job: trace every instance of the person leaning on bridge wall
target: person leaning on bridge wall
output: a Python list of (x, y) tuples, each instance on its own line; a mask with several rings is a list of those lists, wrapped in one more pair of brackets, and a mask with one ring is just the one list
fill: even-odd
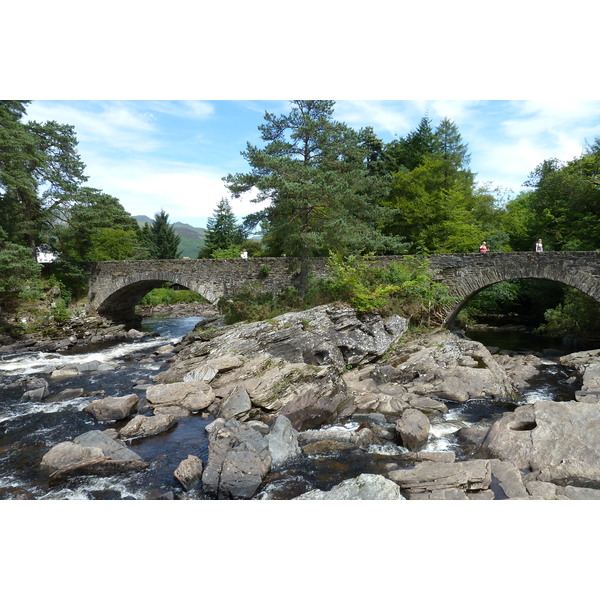
[(246, 249), (243, 249), (241, 253), (240, 252), (240, 257), (245, 260), (249, 259), (248, 258), (248, 253)]
[(535, 252), (539, 253), (543, 252), (543, 248), (542, 239), (538, 239), (535, 246)]
[(484, 253), (488, 252), (488, 249), (485, 241), (483, 241), (479, 248), (479, 253)]

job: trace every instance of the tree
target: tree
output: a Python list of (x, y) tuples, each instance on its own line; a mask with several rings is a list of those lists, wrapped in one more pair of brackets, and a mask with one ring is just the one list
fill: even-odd
[(0, 226), (0, 304), (15, 304), (19, 298), (29, 291), (38, 287), (40, 282), (41, 266), (32, 257), (28, 248), (8, 241), (6, 234)]
[(181, 257), (178, 248), (180, 238), (168, 221), (169, 216), (162, 208), (155, 216), (151, 226), (146, 223), (141, 233), (143, 242), (147, 249), (151, 259), (175, 259)]
[(429, 118), (426, 114), (421, 120), (415, 130), (411, 132), (404, 138), (390, 142), (385, 149), (385, 159), (390, 172), (409, 171), (421, 166), (425, 157), (432, 154), (435, 150), (436, 138)]
[(526, 184), (533, 189), (530, 198), (530, 208), (534, 225), (537, 230), (534, 238), (543, 238), (547, 249), (560, 250), (595, 250), (600, 248), (600, 186), (597, 181), (600, 170), (600, 144), (594, 144), (581, 156), (565, 163), (555, 159), (544, 160), (531, 174)]
[(225, 250), (243, 243), (245, 237), (243, 227), (237, 223), (229, 202), (226, 198), (222, 198), (219, 202), (214, 212), (212, 217), (208, 219), (204, 243), (204, 246), (199, 250), (198, 258), (209, 258), (213, 257), (213, 253), (218, 250)]
[[(118, 260), (142, 257), (140, 231), (136, 220), (123, 208), (118, 199), (93, 188), (83, 187), (76, 193), (73, 205), (61, 215), (62, 224), (56, 232), (58, 250), (63, 258), (79, 261), (110, 260)], [(113, 246), (107, 241), (111, 238), (116, 242)]]
[(371, 199), (387, 193), (387, 181), (369, 171), (366, 160), (369, 153), (360, 134), (343, 124), (333, 120), (334, 101), (298, 100), (292, 102), (290, 113), (278, 117), (270, 113), (265, 113), (265, 123), (258, 127), (265, 145), (262, 149), (248, 143), (243, 154), (251, 168), (249, 173), (230, 175), (223, 179), (235, 197), (254, 188), (259, 191), (253, 202), (270, 202), (267, 207), (249, 217), (246, 222), (250, 226), (262, 225), (265, 244), (272, 253), (300, 257), (299, 290), (303, 296), (307, 289), (310, 255), (325, 255), (329, 250), (348, 251), (362, 248), (366, 250), (388, 250), (401, 247), (397, 239), (382, 235), (380, 228), (386, 211)]
[(76, 150), (77, 142), (73, 127), (50, 121), (42, 124), (31, 121), (22, 123), (28, 101), (0, 101), (0, 197), (1, 201), (0, 223), (12, 242), (28, 246), (34, 257), (36, 245), (46, 241), (59, 212), (69, 206), (79, 186), (87, 179), (83, 174), (84, 166)]

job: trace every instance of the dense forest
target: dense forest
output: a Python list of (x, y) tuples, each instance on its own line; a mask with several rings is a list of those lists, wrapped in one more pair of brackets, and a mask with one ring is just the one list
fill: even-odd
[[(410, 133), (385, 144), (372, 127), (356, 130), (334, 118), (334, 101), (293, 101), (286, 115), (266, 113), (260, 126), (261, 146), (249, 145), (241, 152), (248, 164), (248, 171), (223, 176), (232, 197), (256, 188), (257, 211), (238, 223), (226, 198), (221, 199), (208, 223), (200, 258), (237, 257), (243, 247), (253, 256), (291, 256), (298, 257), (301, 298), (310, 292), (310, 256), (355, 257), (369, 253), (421, 255), (476, 251), (482, 239), (493, 252), (532, 251), (537, 238), (543, 238), (545, 250), (600, 250), (600, 137), (589, 143), (582, 154), (565, 163), (550, 157), (533, 169), (526, 183), (527, 191), (507, 200), (498, 190), (478, 186), (470, 165), (469, 147), (453, 120), (445, 118), (435, 123), (425, 114)], [(0, 317), (48, 297), (49, 290), (61, 290), (59, 299), (54, 291), (53, 311), (63, 318), (71, 303), (86, 293), (86, 261), (177, 258), (178, 238), (163, 210), (141, 228), (115, 197), (86, 185), (85, 167), (78, 153), (75, 128), (52, 121), (41, 123), (27, 120), (27, 101), (0, 101)], [(590, 332), (600, 320), (597, 304), (576, 291), (550, 282), (517, 281), (499, 284), (478, 295), (464, 315), (467, 320), (511, 313), (527, 315), (535, 325), (549, 332)], [(35, 258), (41, 248), (59, 257), (50, 264), (40, 265)]]

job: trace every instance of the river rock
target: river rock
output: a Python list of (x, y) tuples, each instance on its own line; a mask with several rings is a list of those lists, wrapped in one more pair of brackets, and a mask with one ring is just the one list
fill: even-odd
[(313, 490), (296, 497), (295, 500), (406, 500), (401, 494), (399, 486), (381, 475), (371, 474), (362, 474), (355, 478), (346, 480), (335, 486), (330, 491)]
[(143, 460), (140, 456), (120, 441), (115, 438), (116, 431), (112, 430), (101, 431), (97, 430), (92, 430), (74, 438), (73, 442), (87, 448), (96, 448), (101, 450), (106, 458), (114, 460)]
[(206, 493), (215, 495), (220, 499), (248, 499), (253, 496), (271, 467), (271, 456), (266, 438), (255, 429), (247, 424), (232, 420), (213, 422), (209, 432), (209, 453), (208, 462), (202, 476), (203, 489)]
[(419, 410), (410, 408), (406, 410), (401, 417), (396, 423), (396, 430), (403, 446), (413, 451), (418, 450), (426, 444), (428, 439), (429, 433), (431, 426), (429, 419)]
[(131, 394), (126, 396), (101, 398), (94, 400), (83, 409), (85, 412), (91, 414), (96, 420), (101, 421), (121, 420), (126, 418), (132, 414), (137, 408), (139, 398), (136, 394)]
[(55, 485), (59, 484), (70, 478), (82, 476), (110, 477), (115, 475), (143, 470), (149, 466), (147, 462), (135, 460), (116, 460), (98, 459), (72, 465), (51, 473), (49, 477), (49, 485)]
[(279, 415), (274, 422), (270, 432), (266, 437), (268, 446), (272, 459), (272, 467), (279, 467), (288, 461), (302, 454), (298, 441), (298, 432), (293, 428), (289, 419), (283, 415)]
[(51, 379), (59, 379), (72, 378), (76, 377), (80, 374), (79, 370), (75, 367), (70, 366), (66, 366), (59, 369), (53, 370), (50, 374)]
[(50, 396), (46, 398), (46, 402), (59, 402), (73, 399), (84, 396), (85, 392), (84, 388), (67, 388)]
[(166, 431), (175, 425), (177, 421), (175, 416), (168, 414), (161, 414), (153, 416), (137, 415), (120, 430), (120, 438), (127, 439), (147, 437), (160, 434)]
[(583, 487), (599, 485), (600, 481), (600, 405), (575, 402), (538, 402), (531, 405), (520, 406), (512, 413), (507, 413), (492, 425), (488, 434), (480, 449), (481, 456), (500, 459), (511, 463), (519, 469), (528, 469), (536, 474), (536, 479), (562, 485), (573, 485)]
[(478, 459), (451, 463), (423, 462), (416, 464), (414, 468), (393, 470), (388, 473), (388, 477), (400, 486), (403, 493), (410, 499), (415, 495), (450, 489), (458, 489), (464, 492), (473, 492), (489, 489), (491, 484), (491, 466), (488, 460)]
[(211, 383), (215, 389), (231, 390), (237, 385), (245, 388), (253, 407), (248, 417), (254, 419), (267, 415), (286, 414), (296, 430), (316, 427), (349, 415), (356, 409), (341, 376), (348, 367), (367, 363), (382, 355), (406, 331), (407, 321), (397, 316), (386, 318), (374, 315), (359, 317), (353, 308), (333, 305), (326, 305), (296, 313), (287, 313), (266, 321), (238, 324), (224, 328), (212, 336), (185, 344), (168, 371), (159, 374), (153, 379), (159, 384), (180, 382), (203, 373), (209, 366), (219, 371)]
[(221, 403), (218, 413), (220, 417), (224, 418), (225, 420), (234, 419), (243, 420), (248, 414), (252, 406), (249, 395), (244, 387), (236, 386)]
[(421, 342), (427, 345), (416, 344), (412, 347), (402, 348), (399, 355), (390, 361), (397, 371), (397, 382), (402, 383), (408, 392), (420, 395), (461, 402), (474, 398), (511, 399), (517, 397), (517, 391), (509, 376), (484, 346), (478, 342), (462, 338), (450, 332), (446, 331), (425, 337)]
[(42, 400), (47, 397), (50, 393), (48, 387), (40, 387), (38, 388), (29, 390), (24, 393), (21, 398), (22, 401), (27, 401), (38, 402)]
[(517, 355), (513, 356), (507, 355), (498, 355), (493, 358), (506, 372), (517, 389), (523, 389), (527, 387), (529, 380), (538, 374), (543, 363), (540, 358), (533, 355)]
[(174, 476), (179, 482), (186, 492), (194, 487), (201, 479), (203, 468), (203, 463), (199, 457), (192, 455), (188, 455), (189, 456), (179, 464), (174, 473)]
[(191, 412), (198, 412), (203, 410), (210, 406), (215, 399), (215, 395), (210, 385), (203, 381), (197, 380), (181, 382), (163, 384), (157, 384), (148, 388), (146, 392), (146, 398), (149, 403), (154, 406), (161, 405), (176, 405), (185, 408)]
[(66, 441), (60, 443), (53, 447), (42, 457), (40, 468), (55, 471), (56, 471), (72, 465), (99, 459), (105, 459), (105, 455), (101, 449), (93, 447), (86, 447), (71, 441)]

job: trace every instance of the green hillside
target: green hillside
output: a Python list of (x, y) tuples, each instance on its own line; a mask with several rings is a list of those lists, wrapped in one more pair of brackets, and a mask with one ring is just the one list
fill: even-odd
[[(172, 224), (175, 231), (180, 237), (180, 242), (178, 249), (182, 257), (197, 258), (199, 250), (204, 242), (206, 230), (202, 228), (196, 227), (180, 222), (176, 222)], [(139, 215), (133, 217), (141, 228), (146, 223), (152, 223), (152, 219), (144, 215)]]

